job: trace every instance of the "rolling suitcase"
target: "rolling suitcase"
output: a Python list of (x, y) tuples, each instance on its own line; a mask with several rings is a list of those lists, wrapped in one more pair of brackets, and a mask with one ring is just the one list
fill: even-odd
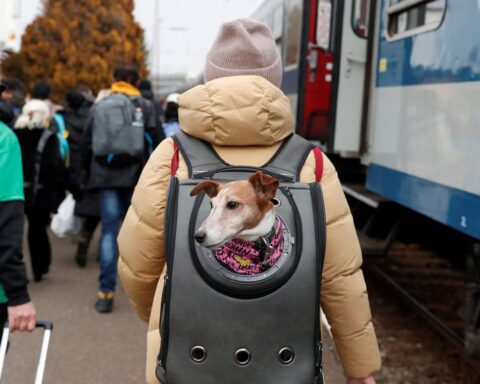
[[(51, 333), (53, 329), (53, 323), (49, 321), (36, 321), (36, 328), (44, 328), (44, 334), (40, 356), (36, 374), (35, 379), (35, 384), (41, 384), (43, 381), (46, 360), (50, 339)], [(1, 379), (2, 373), (5, 360), (8, 342), (9, 334), (8, 321), (4, 326), (3, 330), (2, 341), (0, 345), (0, 381)]]

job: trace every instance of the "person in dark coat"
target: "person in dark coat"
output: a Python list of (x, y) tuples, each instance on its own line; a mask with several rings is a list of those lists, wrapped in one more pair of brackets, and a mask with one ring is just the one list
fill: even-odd
[[(69, 170), (70, 178), (74, 180), (83, 180), (83, 170), (81, 160), (81, 150), (82, 136), (88, 119), (89, 113), (93, 103), (88, 96), (92, 92), (82, 87), (67, 93), (66, 97), (67, 107), (63, 112), (66, 129), (69, 134), (68, 138), (70, 149), (70, 165)], [(87, 260), (87, 256), (89, 245), (95, 230), (100, 220), (100, 214), (99, 197), (97, 191), (90, 190), (83, 193), (82, 199), (76, 202), (75, 211), (75, 215), (84, 218), (82, 234), (81, 239), (78, 245), (75, 260), (80, 267), (85, 267)]]
[[(99, 191), (102, 229), (99, 250), (100, 267), (99, 290), (95, 307), (98, 312), (103, 313), (111, 312), (113, 308), (113, 301), (117, 278), (117, 263), (118, 257), (117, 238), (121, 223), (127, 211), (135, 185), (146, 162), (150, 153), (149, 147), (153, 150), (164, 136), (158, 127), (153, 106), (149, 100), (142, 98), (139, 90), (136, 86), (138, 79), (138, 70), (134, 65), (124, 64), (116, 67), (114, 73), (115, 82), (111, 85), (111, 94), (121, 94), (137, 101), (142, 118), (145, 137), (149, 137), (146, 143), (144, 157), (131, 158), (120, 164), (113, 164), (104, 156), (94, 156), (92, 146), (94, 134), (106, 129), (95, 117), (98, 110), (104, 112), (103, 106), (113, 100), (107, 97), (94, 106), (90, 115), (83, 137), (82, 165), (87, 172), (87, 189)], [(112, 136), (109, 140), (115, 140), (116, 136)]]
[(165, 139), (164, 132), (162, 125), (162, 117), (164, 112), (161, 103), (157, 100), (155, 100), (154, 94), (152, 90), (151, 82), (148, 80), (141, 80), (138, 85), (138, 89), (140, 90), (142, 97), (152, 102), (154, 109), (155, 119), (160, 137), (159, 138), (159, 143)]
[[(35, 99), (30, 101), (23, 107), (22, 114), (16, 121), (14, 130), (22, 150), (22, 159), (24, 179), (25, 209), (29, 224), (28, 235), (28, 240), (34, 277), (35, 281), (40, 281), (43, 275), (48, 273), (51, 260), (51, 248), (47, 232), (47, 227), (50, 221), (50, 214), (55, 212), (64, 197), (64, 190), (67, 185), (67, 171), (60, 154), (58, 140), (55, 134), (48, 129), (50, 114), (48, 106), (44, 101)], [(43, 150), (39, 160), (37, 154), (43, 145)]]
[(0, 83), (0, 121), (7, 125), (11, 127), (13, 123), (15, 118), (14, 109), (12, 102), (13, 94), (13, 89), (10, 82), (5, 80)]
[[(24, 199), (21, 155), (18, 141), (11, 129), (0, 121), (0, 142), (3, 148), (0, 152), (0, 322), (2, 326), (8, 318), (10, 331), (32, 331), (35, 327), (36, 314), (34, 306), (31, 301), (27, 289), (28, 282), (25, 265), (23, 261), (23, 237), (24, 215), (23, 203)], [(0, 341), (2, 334), (0, 332)]]

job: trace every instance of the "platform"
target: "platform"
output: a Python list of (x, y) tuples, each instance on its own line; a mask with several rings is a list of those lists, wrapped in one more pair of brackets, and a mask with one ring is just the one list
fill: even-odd
[[(144, 383), (145, 354), (147, 325), (136, 317), (122, 288), (118, 289), (113, 313), (100, 315), (93, 308), (97, 290), (98, 264), (96, 260), (96, 246), (91, 249), (86, 269), (79, 269), (74, 262), (75, 246), (68, 240), (60, 240), (50, 236), (53, 241), (53, 262), (50, 272), (41, 283), (30, 283), (30, 292), (38, 313), (38, 318), (52, 320), (54, 327), (45, 375), (45, 384), (121, 384)], [(5, 368), (3, 384), (32, 384), (41, 342), (41, 332), (32, 334), (13, 334)], [(325, 341), (325, 363), (326, 383), (333, 384), (345, 382), (331, 343), (327, 337)], [(27, 264), (30, 270), (30, 260), (27, 247), (25, 248)]]

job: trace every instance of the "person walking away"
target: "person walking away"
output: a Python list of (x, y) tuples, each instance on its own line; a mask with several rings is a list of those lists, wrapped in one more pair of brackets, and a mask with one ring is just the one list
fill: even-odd
[(6, 80), (0, 82), (0, 121), (1, 121), (8, 126), (12, 127), (15, 119), (14, 108), (12, 103), (13, 95), (13, 90), (12, 86), (10, 82)]
[[(207, 143), (226, 164), (259, 167), (269, 162), (295, 130), (293, 114), (288, 99), (279, 88), (283, 73), (280, 56), (270, 30), (264, 24), (251, 20), (242, 19), (223, 24), (207, 58), (204, 71), (206, 84), (195, 87), (179, 97), (179, 121), (183, 132)], [(329, 321), (337, 349), (350, 384), (374, 384), (372, 374), (379, 369), (381, 364), (378, 346), (371, 318), (367, 292), (361, 268), (362, 256), (351, 214), (334, 167), (326, 156), (322, 154), (323, 174), (320, 184), (323, 193), (326, 218), (326, 250), (321, 287), (321, 306)], [(174, 156), (178, 155), (176, 176), (180, 179), (188, 179), (188, 166), (181, 154), (175, 148), (174, 141), (169, 138), (161, 143), (148, 162), (140, 178), (118, 239), (120, 252), (119, 267), (120, 276), (133, 307), (141, 318), (149, 321), (147, 352), (147, 383), (158, 383), (155, 373), (160, 346), (160, 313), (166, 261), (164, 246), (164, 220), (167, 192)], [(308, 155), (300, 174), (300, 182), (313, 183), (317, 180), (315, 154), (313, 150)]]
[[(35, 328), (36, 314), (34, 306), (31, 301), (27, 289), (27, 282), (26, 269), (22, 260), (23, 254), (24, 193), (23, 188), (22, 162), (19, 143), (12, 130), (0, 121), (0, 323), (1, 327), (8, 318), (10, 331), (31, 331)], [(0, 333), (0, 341), (2, 336)]]
[[(164, 134), (164, 130), (162, 127), (162, 120), (161, 120), (163, 113), (163, 109), (160, 102), (154, 98), (154, 94), (152, 90), (151, 82), (148, 80), (142, 80), (138, 82), (138, 87), (141, 93), (142, 97), (150, 101), (153, 105), (156, 123), (158, 132), (157, 131), (158, 138), (158, 142), (162, 142), (165, 137)], [(150, 154), (154, 151), (150, 148)]]
[(22, 114), (15, 123), (14, 131), (18, 138), (22, 151), (22, 159), (24, 179), (25, 209), (29, 224), (27, 237), (31, 258), (33, 272), (35, 281), (40, 281), (43, 275), (48, 273), (51, 260), (51, 248), (47, 232), (47, 227), (50, 221), (50, 214), (55, 212), (64, 197), (64, 190), (66, 186), (67, 172), (59, 151), (59, 146), (56, 135), (48, 128), (50, 114), (48, 106), (45, 102), (37, 99), (32, 99), (22, 108)]
[(166, 100), (166, 105), (164, 121), (163, 127), (164, 133), (166, 137), (170, 137), (174, 135), (180, 131), (180, 127), (178, 117), (178, 110), (179, 106), (178, 103), (178, 99), (179, 93), (173, 93), (168, 96)]
[(130, 202), (132, 193), (141, 171), (148, 157), (148, 148), (145, 142), (145, 134), (149, 134), (154, 149), (159, 140), (153, 107), (151, 102), (141, 97), (140, 91), (134, 85), (138, 80), (138, 71), (135, 65), (124, 64), (116, 67), (114, 73), (115, 82), (111, 86), (112, 94), (104, 98), (92, 108), (83, 139), (82, 163), (87, 172), (87, 190), (95, 190), (99, 192), (102, 229), (99, 250), (100, 267), (99, 288), (95, 307), (98, 312), (105, 313), (112, 311), (117, 278), (117, 265), (118, 253), (116, 240), (120, 226)]
[[(83, 170), (81, 160), (81, 151), (82, 137), (94, 99), (93, 94), (90, 89), (84, 87), (69, 91), (66, 95), (67, 108), (63, 112), (66, 129), (68, 132), (68, 139), (70, 150), (70, 157), (69, 178), (72, 180), (83, 180)], [(100, 210), (99, 197), (96, 191), (83, 192), (82, 198), (76, 202), (75, 209), (75, 215), (84, 218), (81, 238), (76, 250), (75, 260), (78, 266), (82, 267), (86, 267), (88, 249), (95, 230), (100, 221)], [(83, 191), (86, 186), (82, 186)]]

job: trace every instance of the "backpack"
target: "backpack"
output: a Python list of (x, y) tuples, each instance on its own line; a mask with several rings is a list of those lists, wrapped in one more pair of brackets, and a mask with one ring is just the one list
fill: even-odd
[(32, 182), (24, 182), (25, 204), (26, 208), (29, 208), (35, 204), (35, 200), (37, 196), (38, 192), (44, 188), (44, 186), (39, 180), (41, 172), (41, 167), (45, 148), (47, 143), (51, 136), (56, 134), (50, 130), (44, 129), (42, 133), (36, 147), (34, 159), (34, 174)]
[(116, 93), (104, 99), (93, 108), (92, 115), (93, 121), (92, 144), (92, 150), (95, 157), (99, 162), (105, 165), (127, 165), (136, 162), (144, 156), (144, 116), (140, 102), (140, 97), (129, 97), (123, 94)]
[[(167, 260), (167, 271), (161, 305), (161, 346), (157, 361), (156, 375), (162, 384), (208, 384), (215, 383), (244, 384), (304, 384), (323, 383), (322, 366), (322, 347), (320, 329), (320, 287), (326, 240), (325, 217), (321, 187), (317, 182), (309, 184), (299, 182), (300, 174), (309, 153), (314, 150), (317, 166), (316, 175), (319, 182), (322, 171), (322, 159), (320, 151), (298, 135), (286, 139), (271, 160), (262, 167), (233, 166), (223, 163), (210, 144), (180, 132), (174, 138), (175, 148), (165, 214), (165, 249)], [(224, 182), (245, 179), (259, 170), (279, 180), (277, 214), (284, 223), (284, 251), (276, 263), (269, 269), (257, 275), (241, 275), (232, 272), (220, 264), (208, 249), (201, 247), (194, 240), (194, 232), (210, 213), (210, 202), (203, 192), (190, 198), (190, 191), (199, 183), (206, 179)], [(175, 175), (178, 165), (178, 151), (188, 166), (188, 179), (179, 180)]]
[(59, 142), (59, 149), (61, 157), (67, 167), (69, 167), (70, 163), (70, 149), (68, 139), (68, 132), (66, 129), (64, 117), (63, 115), (57, 113), (53, 117), (56, 123), (57, 127), (56, 135)]

